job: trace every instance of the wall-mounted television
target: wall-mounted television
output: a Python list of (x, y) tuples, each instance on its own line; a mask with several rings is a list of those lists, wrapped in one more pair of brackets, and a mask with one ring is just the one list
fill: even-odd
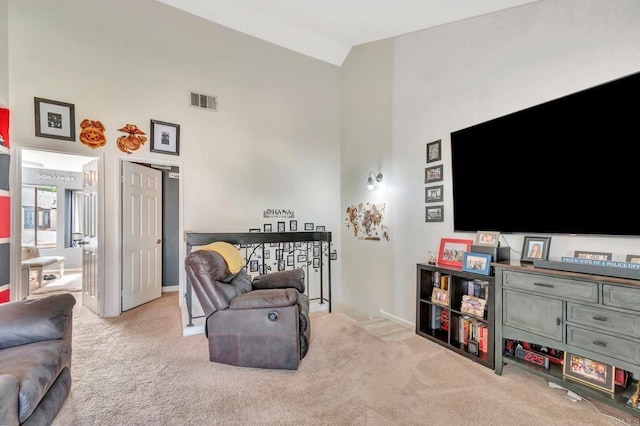
[(640, 72), (610, 82), (451, 133), (451, 150), (454, 230), (468, 232), (483, 230), (507, 233), (573, 234), (624, 236), (640, 236), (640, 210), (636, 205), (640, 191)]

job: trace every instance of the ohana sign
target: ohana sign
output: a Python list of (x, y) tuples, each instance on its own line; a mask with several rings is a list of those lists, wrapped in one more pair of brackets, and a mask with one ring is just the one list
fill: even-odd
[(263, 211), (263, 218), (294, 218), (295, 214), (293, 210), (289, 209), (267, 209)]

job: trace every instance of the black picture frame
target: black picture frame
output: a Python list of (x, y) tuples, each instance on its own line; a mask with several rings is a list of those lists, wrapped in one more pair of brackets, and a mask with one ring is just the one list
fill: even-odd
[(337, 260), (337, 252), (331, 252), (330, 255), (330, 260)]
[(301, 262), (307, 262), (307, 255), (305, 254), (299, 254), (297, 257), (297, 262), (303, 263)]
[(640, 254), (627, 254), (626, 257), (626, 262), (631, 263), (640, 263)]
[(532, 263), (536, 259), (548, 260), (550, 245), (551, 241), (551, 237), (525, 236), (523, 241), (523, 245), (520, 262)]
[(297, 231), (297, 220), (290, 220), (289, 224), (290, 230), (290, 231), (295, 232)]
[(262, 231), (258, 228), (251, 228), (250, 227), (249, 232), (253, 232), (257, 233)]
[(425, 187), (425, 203), (443, 202), (443, 191), (444, 185), (437, 185), (435, 186), (431, 186)]
[(587, 251), (575, 250), (574, 253), (574, 257), (583, 259), (602, 260), (612, 260), (612, 253), (598, 252)]
[(426, 162), (429, 163), (439, 161), (442, 159), (441, 150), (441, 139), (436, 141), (432, 142), (426, 144)]
[(324, 225), (318, 225), (315, 230), (319, 232), (325, 232), (325, 228), (326, 229)]
[(251, 260), (250, 263), (250, 272), (256, 272), (258, 271), (258, 267), (259, 265), (258, 260)]
[(286, 230), (285, 226), (285, 222), (281, 221), (277, 222), (277, 232), (285, 232)]
[(150, 121), (150, 138), (151, 140), (150, 151), (172, 155), (179, 155), (180, 133), (180, 125), (152, 119)]
[(320, 268), (320, 258), (314, 258), (313, 261), (313, 268)]
[(75, 109), (74, 104), (36, 97), (34, 97), (35, 127), (35, 136), (61, 140), (75, 141)]
[(438, 205), (436, 206), (426, 206), (425, 213), (425, 222), (444, 222), (444, 205)]
[(314, 229), (314, 224), (312, 223), (305, 223), (304, 226), (304, 230), (307, 231), (313, 231)]
[(272, 224), (264, 224), (263, 226), (264, 232), (272, 232)]
[(425, 183), (429, 183), (443, 181), (443, 165), (436, 165), (438, 166), (425, 167)]
[(286, 260), (287, 267), (288, 266), (293, 266), (294, 264), (294, 256), (292, 253), (291, 255), (287, 255)]

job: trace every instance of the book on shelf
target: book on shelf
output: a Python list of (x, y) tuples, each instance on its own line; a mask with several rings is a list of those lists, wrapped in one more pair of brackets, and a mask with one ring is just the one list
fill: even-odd
[(459, 318), (459, 336), (458, 341), (466, 345), (468, 343), (469, 337), (469, 333), (470, 327), (471, 317), (467, 316), (464, 316)]
[(449, 315), (449, 311), (445, 309), (441, 309), (440, 314), (440, 329), (444, 331), (448, 331), (449, 329), (449, 322), (450, 320)]
[(475, 281), (473, 280), (468, 280), (467, 283), (466, 294), (469, 295), (473, 296), (474, 295), (475, 287)]
[(451, 279), (451, 275), (442, 275), (440, 279), (440, 288), (444, 290), (448, 290), (449, 288), (449, 284)]
[(459, 316), (457, 315), (452, 315), (450, 319), (451, 331), (451, 340), (454, 341), (458, 341), (459, 339)]
[(431, 307), (431, 328), (434, 329), (439, 329), (441, 325), (440, 318), (440, 313), (442, 309), (441, 307), (434, 305), (432, 306)]
[(474, 280), (474, 292), (468, 294), (481, 299), (486, 299), (487, 297), (488, 291), (487, 291), (489, 283), (486, 281), (478, 280)]

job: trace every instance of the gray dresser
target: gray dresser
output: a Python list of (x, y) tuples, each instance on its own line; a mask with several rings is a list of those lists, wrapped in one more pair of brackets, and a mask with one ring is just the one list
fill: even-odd
[(568, 379), (563, 379), (562, 368), (557, 366), (547, 369), (527, 363), (505, 354), (503, 339), (523, 341), (564, 351), (632, 372), (637, 377), (640, 373), (640, 280), (599, 276), (587, 274), (495, 263), (495, 374), (502, 374), (503, 364), (510, 364), (529, 369), (584, 396), (594, 397), (640, 416), (640, 412), (625, 405), (635, 388), (635, 381), (629, 384), (625, 390), (617, 387), (614, 396)]

